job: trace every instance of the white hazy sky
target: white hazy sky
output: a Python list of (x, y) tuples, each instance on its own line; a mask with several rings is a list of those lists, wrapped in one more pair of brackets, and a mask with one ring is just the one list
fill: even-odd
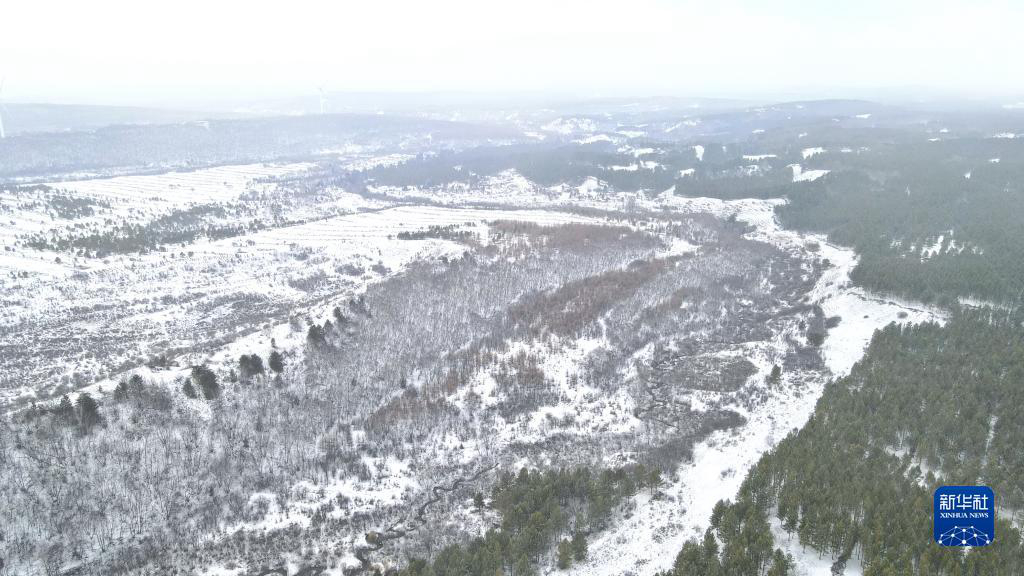
[(0, 17), (0, 76), (6, 77), (4, 100), (146, 104), (311, 94), (322, 84), (332, 91), (516, 91), (590, 95), (667, 95), (712, 96), (916, 86), (976, 96), (1024, 92), (1020, 59), (1024, 52), (1024, 2), (993, 0), (953, 2), (941, 0), (677, 0), (390, 0), (317, 2), (310, 0), (259, 1), (181, 0), (5, 0)]

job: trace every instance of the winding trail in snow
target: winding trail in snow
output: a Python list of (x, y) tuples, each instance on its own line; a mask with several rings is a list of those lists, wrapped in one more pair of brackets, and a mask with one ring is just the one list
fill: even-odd
[(398, 527), (406, 522), (404, 519), (396, 522), (383, 531), (378, 533), (373, 542), (366, 546), (357, 547), (354, 552), (355, 557), (359, 560), (360, 567), (346, 573), (352, 575), (360, 574), (370, 571), (372, 567), (371, 553), (381, 550), (387, 542), (401, 538), (427, 524), (425, 515), (428, 508), (442, 499), (445, 494), (453, 492), (466, 483), (474, 482), (499, 466), (495, 463), (481, 469), (471, 476), (458, 478), (447, 486), (440, 484), (433, 486), (430, 491), (433, 495), (417, 508), (413, 521), (406, 525), (404, 529)]
[(657, 417), (651, 413), (656, 410), (663, 409), (670, 413), (679, 403), (671, 398), (666, 398), (659, 395), (661, 391), (668, 382), (660, 379), (652, 381), (646, 378), (643, 387), (643, 391), (649, 398), (650, 402), (637, 408), (635, 416), (639, 419), (652, 421), (668, 428), (679, 429), (679, 422), (670, 422)]

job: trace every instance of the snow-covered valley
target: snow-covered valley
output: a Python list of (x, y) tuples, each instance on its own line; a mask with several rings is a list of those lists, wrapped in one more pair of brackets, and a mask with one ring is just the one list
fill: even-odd
[[(119, 384), (133, 378), (167, 395), (178, 439), (162, 448), (170, 459), (197, 426), (211, 443), (218, 434), (245, 436), (238, 463), (258, 462), (259, 473), (230, 489), (237, 511), (223, 516), (185, 549), (203, 574), (242, 575), (261, 562), (281, 561), (297, 570), (322, 557), (324, 575), (390, 568), (500, 526), (500, 515), (472, 495), (487, 494), (499, 471), (654, 465), (667, 471), (656, 489), (637, 492), (615, 508), (610, 521), (590, 534), (590, 556), (569, 571), (584, 575), (647, 574), (670, 568), (683, 542), (705, 532), (715, 502), (734, 497), (747, 472), (760, 456), (807, 421), (828, 379), (848, 374), (877, 329), (891, 323), (943, 322), (945, 314), (937, 308), (874, 295), (850, 283), (857, 255), (818, 236), (783, 229), (774, 215), (781, 199), (727, 200), (625, 191), (598, 177), (545, 186), (509, 169), (472, 183), (421, 187), (375, 185), (349, 191), (334, 184), (307, 191), (323, 172), (313, 163), (221, 167), (200, 171), (62, 182), (47, 188), (5, 190), (3, 198), (12, 225), (4, 231), (2, 323), (7, 349), (0, 358), (2, 399), (12, 411), (34, 410), (86, 392), (105, 403), (117, 403)], [(212, 403), (180, 392), (195, 378), (195, 366), (208, 367), (224, 382), (218, 404), (234, 406), (238, 424), (227, 424)], [(283, 358), (284, 368), (249, 375), (238, 361), (250, 354)], [(779, 541), (808, 575), (829, 563), (791, 543)], [(266, 556), (237, 552), (237, 539), (273, 537), (278, 544)], [(256, 435), (233, 428), (250, 417), (261, 423)], [(143, 248), (124, 251), (110, 241), (128, 238)], [(44, 200), (56, 194), (66, 208), (58, 214)], [(187, 215), (170, 233), (160, 226)], [(402, 162), (388, 156), (367, 166)]]

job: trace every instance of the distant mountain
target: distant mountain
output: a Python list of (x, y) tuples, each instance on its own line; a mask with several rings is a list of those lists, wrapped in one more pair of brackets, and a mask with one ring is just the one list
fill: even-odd
[(211, 113), (204, 111), (191, 111), (136, 107), (85, 105), (71, 105), (28, 103), (6, 103), (5, 108), (1, 110), (5, 130), (8, 136), (20, 134), (90, 130), (113, 125), (140, 124), (163, 124), (187, 122), (213, 118), (237, 117), (242, 114)]
[(380, 146), (381, 141), (414, 153), (420, 144), (429, 144), (433, 138), (443, 138), (446, 143), (480, 144), (492, 138), (505, 139), (516, 137), (517, 133), (509, 129), (440, 120), (379, 115), (328, 114), (235, 119), (209, 120), (143, 125), (121, 124), (94, 129), (52, 133), (23, 133), (0, 141), (0, 178), (51, 176), (75, 172), (106, 173), (167, 168), (193, 168), (230, 162), (259, 162), (314, 155), (330, 150), (352, 146)]

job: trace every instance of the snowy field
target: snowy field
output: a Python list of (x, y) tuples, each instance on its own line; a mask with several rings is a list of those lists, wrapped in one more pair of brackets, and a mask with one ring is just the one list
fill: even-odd
[[(5, 276), (44, 274), (59, 277), (102, 267), (104, 263), (96, 261), (79, 261), (48, 251), (16, 247), (18, 241), (32, 235), (57, 236), (95, 231), (100, 234), (119, 224), (142, 225), (177, 211), (201, 205), (235, 202), (244, 194), (263, 194), (273, 191), (274, 187), (267, 179), (301, 173), (313, 165), (308, 163), (226, 166), (183, 172), (51, 182), (21, 189), (0, 187), (0, 242), (5, 249), (0, 255), (0, 288), (6, 284)], [(61, 211), (58, 207), (65, 203), (72, 204), (72, 209)]]
[[(546, 224), (600, 221), (594, 218), (543, 210), (494, 210), (406, 206), (365, 210), (361, 197), (353, 196), (352, 213), (297, 225), (273, 228), (222, 240), (201, 239), (170, 252), (114, 256), (97, 261), (54, 263), (61, 256), (43, 251), (22, 249), (17, 257), (0, 260), (9, 270), (34, 274), (8, 282), (4, 295), (5, 307), (0, 323), (10, 327), (26, 324), (47, 327), (49, 339), (72, 338), (97, 344), (59, 352), (25, 344), (17, 365), (6, 366), (21, 385), (2, 391), (7, 400), (43, 392), (47, 382), (65, 383), (77, 388), (93, 379), (98, 387), (115, 382), (119, 375), (138, 368), (147, 357), (169, 350), (195, 353), (194, 361), (256, 331), (271, 333), (294, 313), (315, 317), (364, 289), (367, 284), (397, 273), (414, 260), (461, 256), (464, 245), (439, 238), (399, 239), (399, 233), (423, 231), (432, 226), (460, 226), (486, 241), (488, 220), (518, 220)], [(69, 189), (105, 190), (113, 198), (117, 187), (107, 180), (68, 184)], [(238, 302), (251, 302), (254, 306), (247, 315)], [(218, 177), (243, 171), (219, 169)], [(41, 274), (38, 262), (52, 263)], [(222, 195), (237, 194), (241, 191), (232, 187)], [(69, 311), (79, 309), (78, 318), (72, 320)], [(158, 177), (142, 176), (145, 185)], [(133, 187), (145, 186), (128, 180)]]
[[(720, 353), (748, 359), (756, 368), (746, 387), (764, 391), (764, 399), (724, 406), (746, 419), (739, 427), (714, 432), (693, 446), (693, 457), (670, 474), (658, 494), (638, 493), (608, 530), (591, 536), (589, 557), (568, 572), (588, 576), (651, 573), (669, 568), (685, 540), (702, 535), (717, 500), (733, 498), (746, 474), (763, 453), (807, 421), (828, 377), (844, 376), (862, 356), (874, 331), (892, 322), (945, 321), (944, 312), (924, 305), (879, 297), (852, 286), (850, 275), (858, 260), (851, 250), (829, 244), (824, 237), (782, 230), (773, 213), (780, 200), (723, 200), (674, 196), (672, 189), (656, 196), (618, 191), (596, 176), (577, 184), (541, 187), (511, 169), (485, 179), (479, 187), (455, 184), (427, 189), (376, 187), (371, 198), (333, 188), (314, 201), (298, 202), (272, 178), (303, 173), (310, 164), (226, 166), (201, 171), (54, 183), (53, 188), (96, 205), (96, 214), (64, 220), (7, 191), (0, 198), (11, 220), (0, 238), (9, 247), (29, 233), (106, 226), (111, 218), (145, 222), (198, 204), (235, 203), (248, 196), (271, 197), (288, 216), (265, 228), (217, 240), (202, 238), (162, 251), (84, 259), (22, 246), (0, 255), (4, 304), (0, 322), (16, 352), (1, 358), (0, 403), (84, 390), (103, 395), (128, 373), (139, 373), (170, 385), (196, 362), (231, 367), (239, 354), (276, 347), (294, 353), (305, 344), (305, 327), (331, 317), (331, 310), (375, 284), (398, 276), (414, 262), (458, 258), (470, 248), (487, 244), (493, 221), (507, 220), (548, 225), (576, 223), (640, 226), (623, 220), (621, 212), (732, 217), (751, 226), (746, 238), (769, 244), (805, 262), (829, 262), (806, 299), (839, 320), (819, 349), (827, 371), (788, 371), (777, 386), (765, 387), (766, 376), (796, 342), (807, 343), (795, 319), (769, 339), (734, 343)], [(514, 342), (449, 400), (469, 418), (473, 401), (490, 407), (504, 401), (494, 374), (498, 364), (523, 353), (540, 358), (540, 369), (557, 384), (557, 402), (539, 408), (514, 427), (499, 421), (485, 449), (496, 452), (516, 443), (542, 444), (550, 436), (627, 434), (641, 427), (635, 400), (625, 389), (609, 395), (578, 381), (590, 357), (611, 346), (604, 337)], [(407, 461), (382, 457), (365, 461), (370, 479), (336, 478), (324, 486), (298, 481), (285, 501), (254, 493), (253, 500), (265, 500), (271, 511), (260, 524), (226, 527), (230, 530), (268, 530), (304, 522), (316, 507), (342, 494), (354, 503), (348, 513), (372, 513), (376, 506), (408, 504), (424, 489)], [(453, 437), (430, 447), (429, 457), (467, 465), (479, 459), (485, 447)], [(776, 533), (777, 544), (794, 554), (800, 574), (826, 574), (831, 563)], [(703, 247), (678, 238), (668, 241), (660, 257), (698, 253)], [(560, 118), (543, 129), (561, 135), (589, 126)], [(793, 165), (793, 182), (811, 181), (828, 173)], [(159, 354), (173, 355), (172, 367), (156, 371), (143, 366)], [(459, 239), (413, 234), (443, 228), (467, 233)], [(629, 463), (632, 454), (608, 451), (606, 464)], [(351, 567), (358, 537), (341, 543)], [(655, 153), (652, 148), (629, 148), (636, 159)], [(389, 156), (352, 169), (402, 161)], [(803, 150), (804, 159), (824, 152), (820, 147)], [(773, 153), (748, 156), (754, 162), (774, 158)], [(626, 169), (654, 168), (641, 159)], [(550, 459), (516, 465), (560, 465)], [(697, 161), (703, 158), (703, 146), (693, 147)], [(698, 408), (703, 400), (696, 394), (689, 400)]]

